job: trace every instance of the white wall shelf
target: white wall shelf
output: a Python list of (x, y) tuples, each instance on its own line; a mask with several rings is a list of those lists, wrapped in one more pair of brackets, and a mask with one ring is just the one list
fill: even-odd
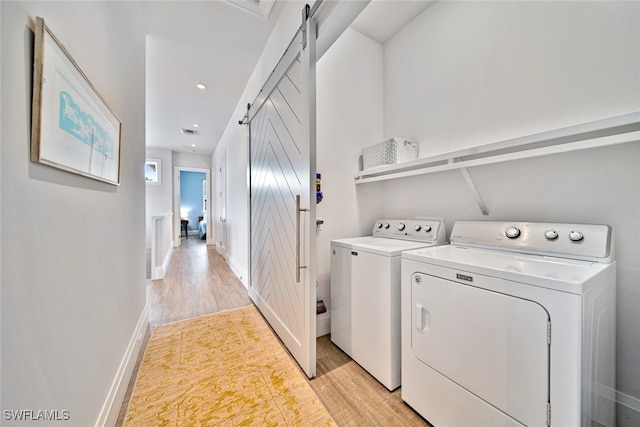
[(466, 168), (542, 156), (640, 141), (640, 111), (627, 114), (535, 134), (457, 151), (427, 157), (404, 163), (371, 168), (358, 172), (355, 177), (356, 184), (361, 184), (457, 169), (461, 169), (469, 185), (476, 194), (480, 207), (484, 214), (488, 213), (474, 184), (467, 176)]

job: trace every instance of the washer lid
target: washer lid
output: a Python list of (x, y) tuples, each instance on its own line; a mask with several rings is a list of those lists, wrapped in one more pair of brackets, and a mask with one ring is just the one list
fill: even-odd
[(386, 256), (399, 256), (403, 251), (433, 246), (432, 244), (424, 242), (419, 242), (403, 240), (374, 237), (367, 238), (362, 238), (352, 243), (352, 250), (366, 252)]
[(609, 264), (537, 255), (522, 254), (497, 250), (478, 248), (473, 248), (457, 245), (444, 245), (402, 252), (403, 259), (418, 261), (427, 264), (436, 265), (467, 272), (475, 273), (540, 287), (576, 294), (582, 294), (595, 283), (592, 279), (608, 268), (615, 269), (615, 262)]
[(330, 244), (335, 245), (342, 247), (348, 248), (350, 249), (354, 244), (361, 243), (365, 243), (372, 239), (375, 239), (371, 236), (365, 236), (361, 237), (358, 237), (339, 239), (332, 240)]

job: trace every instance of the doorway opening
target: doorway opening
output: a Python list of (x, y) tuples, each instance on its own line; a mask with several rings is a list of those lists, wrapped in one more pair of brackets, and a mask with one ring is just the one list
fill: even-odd
[(194, 238), (206, 240), (207, 245), (211, 242), (211, 233), (207, 227), (210, 222), (211, 212), (209, 197), (210, 191), (210, 169), (183, 167), (174, 167), (174, 247), (181, 246), (182, 239)]

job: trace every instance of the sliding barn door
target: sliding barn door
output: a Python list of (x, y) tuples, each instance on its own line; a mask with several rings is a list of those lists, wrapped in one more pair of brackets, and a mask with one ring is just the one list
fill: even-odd
[(250, 296), (309, 378), (315, 376), (316, 326), (315, 228), (316, 224), (315, 173), (315, 27), (311, 19), (305, 19), (304, 30), (297, 34), (256, 101), (249, 109), (250, 141)]

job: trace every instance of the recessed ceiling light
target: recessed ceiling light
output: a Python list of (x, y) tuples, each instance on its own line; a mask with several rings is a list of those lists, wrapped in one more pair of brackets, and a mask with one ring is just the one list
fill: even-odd
[(196, 146), (196, 144), (191, 144), (191, 147), (195, 148)]
[(203, 83), (199, 83), (195, 86), (198, 88), (202, 90), (206, 89), (206, 85), (202, 84)]
[(200, 125), (197, 123), (193, 123), (194, 128), (195, 127), (199, 127)]

